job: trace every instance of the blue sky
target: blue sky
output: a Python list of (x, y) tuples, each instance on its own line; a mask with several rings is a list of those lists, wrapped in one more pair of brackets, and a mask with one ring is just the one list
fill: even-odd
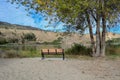
[(49, 21), (46, 21), (44, 17), (42, 15), (36, 14), (28, 15), (30, 16), (26, 15), (29, 13), (26, 11), (25, 12), (25, 8), (21, 6), (20, 8), (15, 8), (18, 6), (16, 4), (12, 4), (8, 2), (6, 1), (8, 0), (0, 0), (0, 21), (7, 22), (14, 24), (17, 24), (30, 26), (40, 28), (46, 30), (51, 30), (55, 31), (58, 30), (58, 31), (63, 29), (63, 23), (60, 23), (56, 26), (58, 27), (52, 27), (52, 26), (53, 25), (49, 25), (50, 27), (45, 27), (48, 26), (48, 24)]
[[(42, 15), (33, 13), (33, 14), (28, 16), (27, 14), (29, 13), (26, 11), (25, 12), (25, 8), (21, 6), (20, 8), (16, 8), (17, 6), (16, 4), (12, 4), (8, 2), (6, 1), (8, 0), (0, 0), (0, 21), (12, 23), (13, 24), (17, 24), (30, 26), (35, 27), (46, 30), (61, 31), (62, 31), (64, 27), (63, 26), (64, 24), (60, 22), (57, 26), (58, 27), (53, 27), (53, 25), (49, 25), (49, 27), (45, 27), (48, 26), (48, 22), (50, 21), (46, 21), (44, 17)], [(120, 25), (119, 25), (116, 27), (109, 30), (112, 32), (120, 33)], [(86, 32), (88, 32), (87, 30)]]

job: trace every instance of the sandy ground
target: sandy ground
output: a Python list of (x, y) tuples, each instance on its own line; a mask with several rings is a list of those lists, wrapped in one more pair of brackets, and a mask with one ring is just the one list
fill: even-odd
[(0, 80), (120, 80), (120, 60), (113, 60), (115, 61), (109, 60), (98, 60), (100, 59), (92, 60), (75, 60), (77, 59), (67, 60), (55, 59), (51, 60), (47, 59), (48, 60), (42, 60), (39, 58), (25, 58), (21, 59), (0, 59)]

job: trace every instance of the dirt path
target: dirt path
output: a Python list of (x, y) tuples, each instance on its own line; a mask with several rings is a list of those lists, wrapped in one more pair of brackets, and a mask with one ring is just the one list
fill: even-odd
[(64, 60), (66, 61), (60, 60), (40, 60), (40, 58), (25, 58), (23, 59), (0, 59), (0, 80), (120, 80), (120, 60), (114, 60), (116, 61), (109, 60), (105, 61), (107, 60)]

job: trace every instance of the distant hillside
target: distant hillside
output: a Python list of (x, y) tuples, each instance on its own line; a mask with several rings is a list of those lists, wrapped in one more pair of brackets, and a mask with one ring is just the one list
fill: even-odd
[[(32, 34), (34, 34), (36, 38), (36, 40), (32, 42), (37, 43), (52, 43), (50, 42), (55, 43), (60, 42), (62, 47), (64, 48), (68, 48), (72, 46), (75, 43), (84, 44), (82, 45), (89, 46), (90, 44), (90, 39), (89, 34), (82, 35), (80, 34), (74, 33), (66, 34), (68, 33), (57, 32), (53, 32), (41, 30), (40, 29), (28, 26), (24, 26), (13, 24), (8, 23), (4, 22), (0, 22), (0, 41), (3, 41), (4, 43), (5, 39), (8, 43), (8, 41), (13, 42), (17, 42), (21, 44), (24, 39), (23, 39), (26, 34), (30, 37), (29, 35)], [(110, 40), (114, 38), (120, 38), (120, 34), (108, 33), (107, 32), (106, 39), (106, 40)], [(29, 44), (29, 43), (30, 42), (25, 40), (25, 42)]]
[[(32, 27), (28, 26), (24, 26), (13, 24), (8, 23), (4, 22), (0, 22), (0, 40), (4, 41), (5, 39), (8, 43), (8, 41), (16, 42), (16, 41), (21, 44), (22, 43), (22, 39), (24, 35), (28, 34), (32, 34), (31, 33), (35, 35), (36, 37), (36, 41), (33, 42), (36, 43), (51, 43), (51, 42), (55, 43), (60, 41), (60, 42), (63, 47), (63, 48), (70, 47), (72, 44), (77, 43), (82, 43), (80, 42), (87, 40), (88, 42), (89, 38), (89, 37), (85, 39), (80, 37), (80, 34), (76, 34), (74, 33), (68, 34), (60, 32), (56, 32), (46, 31)], [(29, 41), (26, 42), (29, 43)]]
[(14, 24), (12, 24), (5, 22), (0, 21), (0, 28), (11, 29), (15, 29), (28, 30), (40, 30), (42, 29), (34, 28), (36, 27), (26, 26)]

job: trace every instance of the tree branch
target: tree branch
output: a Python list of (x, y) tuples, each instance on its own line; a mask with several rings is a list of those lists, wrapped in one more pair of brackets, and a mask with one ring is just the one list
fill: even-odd
[(97, 23), (97, 19), (94, 14), (92, 10), (91, 12), (91, 15), (94, 19)]

